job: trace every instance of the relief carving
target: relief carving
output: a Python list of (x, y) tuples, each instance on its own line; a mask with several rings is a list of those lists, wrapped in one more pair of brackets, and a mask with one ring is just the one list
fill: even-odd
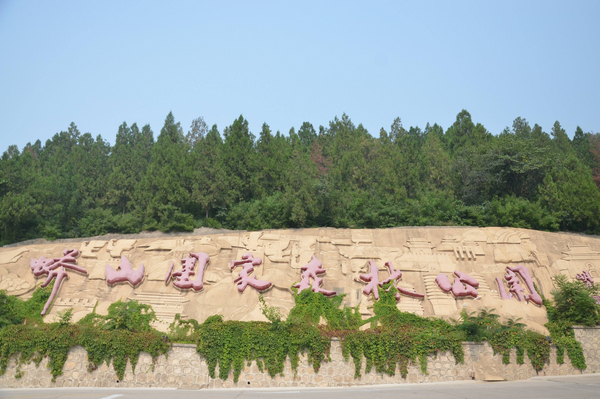
[(117, 240), (113, 239), (108, 242), (107, 249), (111, 257), (116, 258), (120, 258), (123, 252), (127, 252), (131, 250), (134, 246), (137, 240), (133, 239), (129, 240), (130, 239), (121, 239)]
[[(347, 293), (344, 302), (350, 306), (360, 305), (360, 313), (371, 315), (376, 295), (385, 283), (394, 283), (400, 292), (399, 309), (421, 315), (457, 318), (460, 310), (476, 311), (485, 307), (497, 308), (502, 317), (521, 317), (532, 326), (542, 326), (546, 321), (544, 311), (525, 302), (539, 303), (538, 295), (550, 296), (553, 276), (561, 272), (573, 279), (600, 279), (600, 239), (518, 229), (445, 227), (441, 228), (402, 228), (371, 230), (331, 229), (327, 228), (257, 232), (231, 232), (211, 235), (99, 240), (83, 240), (73, 243), (80, 256), (70, 253), (61, 258), (44, 258), (50, 255), (59, 255), (63, 249), (56, 243), (31, 244), (0, 249), (0, 289), (27, 299), (37, 284), (28, 260), (47, 267), (36, 276), (55, 280), (54, 307), (46, 310), (50, 321), (62, 309), (73, 308), (78, 318), (90, 312), (98, 301), (97, 311), (103, 313), (109, 304), (120, 299), (135, 298), (159, 310), (164, 323), (179, 313), (202, 322), (208, 316), (220, 313), (227, 319), (264, 320), (258, 301), (259, 290), (263, 292), (268, 303), (281, 308), (285, 315), (294, 305), (292, 284), (301, 290), (311, 286), (327, 293)], [(533, 282), (541, 292), (532, 293)], [(441, 273), (448, 281), (437, 280)], [(70, 281), (63, 280), (68, 272)]]
[(97, 258), (97, 252), (103, 248), (106, 245), (107, 241), (94, 240), (92, 241), (84, 241), (81, 246), (79, 250), (82, 258)]

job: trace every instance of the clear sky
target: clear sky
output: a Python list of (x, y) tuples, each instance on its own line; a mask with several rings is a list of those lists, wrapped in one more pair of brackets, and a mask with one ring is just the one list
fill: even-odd
[(0, 153), (13, 143), (22, 149), (25, 144), (40, 139), (43, 143), (74, 121), (82, 132), (89, 132), (113, 143), (120, 123), (143, 125), (149, 123), (157, 137), (169, 110), (187, 131), (193, 119), (202, 115), (209, 125), (216, 123), (221, 131), (242, 113), (249, 122), (251, 131), (257, 135), (264, 121), (283, 134), (309, 120), (316, 128), (345, 113), (357, 124), (361, 123), (376, 137), (381, 127), (389, 128), (396, 116), (401, 118), (405, 127), (438, 122), (445, 130), (463, 108), (495, 135), (519, 116), (549, 131), (557, 119), (572, 137), (577, 124), (586, 132), (600, 132), (600, 1), (384, 1), (148, 1), (14, 1), (0, 0)]

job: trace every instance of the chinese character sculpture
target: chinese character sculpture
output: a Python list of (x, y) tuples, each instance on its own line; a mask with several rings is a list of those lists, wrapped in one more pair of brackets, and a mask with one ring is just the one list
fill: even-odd
[[(515, 267), (511, 267), (507, 266), (504, 278), (508, 283), (510, 288), (509, 291), (515, 295), (520, 302), (524, 299), (540, 306), (543, 304), (541, 296), (537, 293), (531, 277), (527, 268), (522, 265), (518, 265)], [(510, 299), (514, 297), (510, 294), (507, 294), (503, 284), (499, 278), (495, 278), (499, 288), (499, 292), (502, 299)], [(524, 295), (525, 291), (518, 276), (522, 278), (531, 294), (529, 295)]]
[[(590, 288), (594, 286), (594, 280), (592, 276), (590, 275), (589, 271), (584, 271), (580, 274), (576, 274), (576, 279), (584, 282)], [(600, 303), (600, 296), (592, 296), (596, 301), (599, 305)]]
[(335, 291), (331, 291), (325, 290), (320, 287), (322, 285), (323, 279), (318, 276), (324, 274), (326, 271), (322, 267), (322, 263), (318, 260), (314, 254), (313, 255), (310, 262), (306, 266), (301, 267), (302, 273), (302, 280), (298, 283), (293, 286), (293, 287), (298, 289), (298, 293), (299, 293), (306, 289), (310, 289), (310, 279), (313, 279), (312, 291), (316, 293), (322, 293), (328, 297), (333, 296), (337, 293)]
[[(211, 258), (205, 252), (200, 252), (196, 253), (190, 253), (189, 256), (181, 260), (183, 269), (173, 272), (174, 265), (171, 261), (171, 266), (165, 278), (165, 284), (167, 284), (171, 278), (175, 278), (173, 285), (181, 289), (192, 289), (195, 291), (199, 291), (203, 289), (203, 279), (205, 270)], [(194, 268), (197, 262), (199, 263), (198, 272), (194, 272)], [(191, 281), (190, 277), (195, 274), (195, 279)]]
[(269, 289), (272, 285), (272, 283), (264, 280), (260, 280), (256, 279), (256, 273), (253, 278), (249, 275), (254, 271), (254, 267), (262, 264), (262, 259), (258, 257), (255, 259), (252, 253), (247, 253), (242, 256), (242, 260), (233, 260), (231, 263), (231, 267), (232, 271), (236, 266), (242, 265), (243, 267), (238, 276), (234, 281), (235, 283), (239, 282), (237, 286), (239, 292), (243, 292), (248, 285), (259, 291), (263, 291)]
[[(363, 294), (367, 296), (372, 293), (375, 299), (379, 300), (378, 286), (379, 287), (383, 288), (384, 285), (393, 281), (394, 287), (402, 276), (402, 272), (393, 268), (391, 262), (386, 262), (385, 265), (387, 267), (390, 274), (388, 278), (380, 282), (378, 274), (378, 268), (374, 262), (371, 259), (369, 262), (370, 270), (369, 274), (362, 274), (359, 276), (360, 280), (368, 283), (363, 290)], [(398, 291), (395, 296), (395, 297), (398, 302), (401, 298), (400, 294), (411, 296), (411, 297), (424, 298), (424, 294), (421, 294), (407, 290), (396, 285)], [(390, 290), (389, 287), (386, 292)], [(356, 280), (357, 282), (361, 281)]]
[(83, 268), (74, 264), (76, 262), (75, 258), (79, 255), (79, 251), (76, 249), (72, 250), (66, 249), (63, 253), (63, 257), (59, 258), (53, 258), (47, 259), (43, 256), (38, 259), (31, 259), (30, 266), (34, 276), (47, 275), (47, 279), (41, 285), (41, 287), (45, 287), (50, 284), (56, 278), (51, 294), (44, 307), (40, 315), (46, 315), (48, 309), (54, 298), (58, 292), (62, 282), (65, 277), (68, 277), (66, 269), (70, 269), (87, 275), (87, 271)]
[(134, 271), (130, 262), (125, 256), (121, 256), (121, 262), (117, 270), (114, 269), (109, 265), (106, 266), (106, 274), (107, 283), (112, 285), (121, 282), (128, 282), (135, 287), (140, 284), (143, 279), (145, 271), (145, 268), (143, 264), (136, 270)]
[[(369, 261), (370, 270), (369, 274), (360, 274), (359, 279), (367, 283), (367, 284), (363, 290), (363, 294), (366, 296), (373, 294), (373, 297), (377, 300), (379, 300), (378, 286), (380, 287), (384, 286), (379, 282), (378, 272), (378, 268), (373, 261)], [(355, 279), (355, 281), (360, 282), (360, 281)]]
[(590, 275), (588, 271), (582, 271), (582, 273), (576, 275), (576, 279), (581, 281), (587, 285), (589, 287), (593, 287), (594, 281), (593, 277)]
[[(412, 297), (418, 298), (422, 298), (426, 295), (410, 291), (397, 285), (402, 276), (402, 271), (394, 269), (391, 262), (387, 262), (384, 264), (388, 269), (390, 275), (388, 278), (381, 282), (381, 287), (386, 284), (392, 282), (396, 288), (397, 292), (395, 296), (396, 301), (400, 301), (402, 294)], [(387, 292), (391, 288), (388, 288)]]
[(479, 282), (470, 276), (460, 271), (454, 271), (455, 278), (453, 284), (451, 284), (449, 278), (445, 274), (441, 273), (437, 276), (435, 280), (441, 290), (447, 293), (451, 291), (455, 297), (468, 297), (468, 296), (476, 298), (478, 295), (477, 289), (479, 286)]

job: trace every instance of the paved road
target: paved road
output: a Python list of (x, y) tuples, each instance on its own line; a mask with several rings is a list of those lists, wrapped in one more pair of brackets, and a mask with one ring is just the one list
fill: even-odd
[(190, 398), (243, 399), (268, 399), (277, 398), (294, 399), (325, 398), (329, 399), (348, 398), (353, 399), (410, 398), (420, 399), (441, 398), (451, 399), (458, 398), (485, 398), (489, 399), (502, 398), (600, 398), (600, 373), (581, 376), (555, 377), (538, 377), (526, 381), (504, 382), (467, 381), (446, 383), (363, 386), (344, 388), (288, 388), (196, 390), (189, 390), (154, 388), (143, 389), (111, 388), (67, 388), (45, 389), (0, 389), (0, 398), (27, 399), (47, 398), (52, 399), (108, 399), (169, 398), (186, 399)]

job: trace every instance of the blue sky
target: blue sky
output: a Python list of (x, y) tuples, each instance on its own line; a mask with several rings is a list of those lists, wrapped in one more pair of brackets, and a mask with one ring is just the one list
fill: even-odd
[(577, 124), (585, 131), (600, 132), (600, 23), (600, 1), (476, 1), (389, 1), (287, 1), (283, 2), (235, 1), (0, 1), (0, 152), (15, 143), (20, 149), (28, 142), (48, 139), (74, 121), (82, 132), (89, 132), (113, 143), (120, 123), (150, 124), (157, 137), (169, 110), (187, 131), (193, 119), (202, 115), (209, 125), (216, 123), (221, 131), (242, 113), (249, 122), (251, 131), (257, 135), (264, 121), (283, 134), (307, 120), (317, 127), (346, 112), (355, 124), (361, 123), (376, 137), (381, 127), (389, 128), (396, 116), (401, 118), (405, 127), (438, 123), (446, 129), (463, 108), (495, 135), (519, 116), (549, 131), (557, 119), (572, 137)]

